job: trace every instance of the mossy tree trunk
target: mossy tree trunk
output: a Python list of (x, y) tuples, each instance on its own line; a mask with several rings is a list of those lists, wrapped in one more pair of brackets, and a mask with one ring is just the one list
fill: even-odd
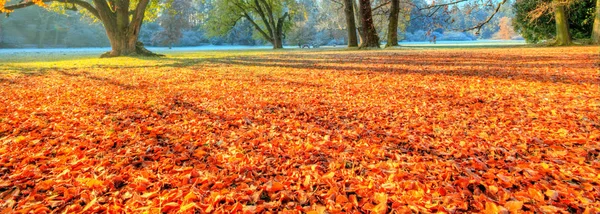
[(563, 5), (557, 1), (559, 0), (554, 0), (554, 4), (555, 8), (554, 12), (555, 14), (556, 36), (555, 45), (561, 46), (568, 45), (572, 44), (571, 38), (569, 32), (568, 19), (565, 12), (564, 5)]
[(397, 31), (398, 27), (398, 23), (400, 8), (399, 9), (400, 4), (399, 0), (391, 0), (391, 7), (390, 11), (389, 18), (387, 38), (387, 42), (386, 47), (389, 47), (398, 46), (398, 35)]
[(592, 34), (591, 36), (592, 42), (594, 42), (596, 44), (600, 44), (600, 0), (596, 0), (595, 17), (594, 21)]

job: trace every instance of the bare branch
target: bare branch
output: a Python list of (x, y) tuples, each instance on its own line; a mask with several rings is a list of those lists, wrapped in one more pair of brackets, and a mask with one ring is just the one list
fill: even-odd
[(468, 1), (469, 0), (457, 0), (457, 1), (446, 3), (441, 4), (437, 4), (421, 8), (417, 7), (417, 9), (421, 10), (425, 10), (434, 8), (438, 8), (442, 7), (456, 4)]
[(495, 10), (487, 19), (482, 22), (481, 22), (475, 26), (467, 29), (463, 29), (463, 31), (468, 31), (477, 29), (476, 35), (477, 33), (478, 35), (480, 31), (483, 26), (491, 21), (493, 18), (499, 11), (502, 5), (504, 5), (507, 1), (508, 0), (504, 0), (498, 4)]

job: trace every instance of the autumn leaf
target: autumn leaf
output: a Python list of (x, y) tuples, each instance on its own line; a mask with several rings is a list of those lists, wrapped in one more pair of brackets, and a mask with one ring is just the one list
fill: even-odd
[(270, 186), (267, 189), (267, 191), (271, 192), (275, 192), (283, 190), (284, 186), (282, 183), (278, 182), (272, 182)]
[(178, 203), (172, 202), (168, 202), (170, 203), (167, 203), (163, 205), (162, 206), (161, 212), (167, 212), (180, 208), (180, 205)]
[(520, 212), (522, 208), (524, 203), (520, 201), (509, 201), (505, 203), (504, 206), (505, 207), (511, 212), (509, 213), (518, 213)]
[(448, 212), (483, 213), (561, 212), (596, 213), (599, 206), (597, 188), (600, 132), (598, 128), (600, 94), (597, 69), (597, 47), (579, 46), (575, 47), (516, 48), (390, 49), (375, 51), (342, 51), (334, 50), (289, 52), (245, 51), (174, 53), (159, 60), (131, 57), (104, 59), (58, 54), (49, 59), (38, 53), (36, 61), (0, 54), (0, 211), (11, 213), (57, 212), (62, 213), (125, 212), (146, 213), (235, 212), (258, 213), (300, 212), (313, 213), (399, 212), (426, 213)]

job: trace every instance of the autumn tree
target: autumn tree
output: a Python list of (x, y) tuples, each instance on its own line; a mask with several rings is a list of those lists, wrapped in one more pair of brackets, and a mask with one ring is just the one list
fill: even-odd
[(59, 3), (66, 4), (83, 13), (88, 14), (94, 18), (102, 22), (111, 45), (112, 50), (102, 55), (104, 57), (110, 57), (132, 55), (142, 55), (155, 56), (157, 55), (144, 48), (142, 44), (138, 42), (138, 36), (147, 11), (151, 8), (157, 9), (159, 0), (22, 0), (17, 3), (0, 1), (0, 12), (8, 14), (16, 10), (36, 5), (43, 6), (47, 3)]
[(157, 38), (165, 44), (167, 44), (171, 49), (173, 44), (178, 43), (180, 38), (182, 37), (182, 31), (187, 28), (191, 27), (191, 18), (193, 11), (192, 2), (188, 0), (172, 0), (171, 7), (168, 9), (164, 10), (162, 14), (159, 19), (159, 25), (164, 29), (157, 33)]
[(511, 25), (512, 22), (510, 18), (506, 17), (502, 17), (500, 20), (499, 27), (500, 28), (495, 37), (502, 39), (507, 40), (511, 39), (515, 34), (513, 27)]
[(283, 48), (283, 41), (285, 38), (285, 32), (291, 28), (293, 23), (291, 21), (295, 11), (301, 9), (295, 0), (217, 0), (212, 11), (210, 13), (211, 17), (206, 27), (211, 35), (223, 35), (230, 31), (240, 20), (244, 19), (250, 22), (263, 38), (268, 41), (273, 45), (273, 49), (279, 49)]
[(554, 38), (553, 45), (568, 45), (572, 43), (572, 39), (586, 39), (594, 37), (593, 26), (595, 23), (593, 15), (593, 7), (597, 4), (597, 0), (529, 0), (525, 1), (517, 1), (514, 5), (516, 14), (514, 23), (517, 30), (529, 41), (535, 42), (541, 40)]

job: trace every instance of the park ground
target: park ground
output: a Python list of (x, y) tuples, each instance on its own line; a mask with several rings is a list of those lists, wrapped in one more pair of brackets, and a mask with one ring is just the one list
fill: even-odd
[(600, 56), (598, 47), (535, 48), (530, 47), (496, 48), (413, 48), (374, 51), (334, 50), (169, 52), (166, 58), (129, 58), (101, 59), (89, 54), (30, 54), (0, 56), (0, 212), (82, 212), (137, 213), (182, 212), (248, 212), (280, 211), (317, 213), (358, 212), (409, 212), (557, 213), (561, 212), (596, 213), (600, 211)]

